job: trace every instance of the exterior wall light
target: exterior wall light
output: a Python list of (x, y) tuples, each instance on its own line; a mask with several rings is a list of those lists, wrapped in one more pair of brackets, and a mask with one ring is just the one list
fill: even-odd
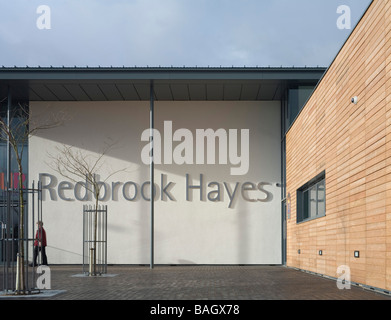
[(356, 96), (352, 98), (351, 101), (353, 104), (357, 104), (358, 102), (358, 97)]
[(360, 255), (359, 251), (354, 251), (354, 256), (355, 258), (359, 258)]
[(323, 254), (322, 250), (319, 250), (319, 255), (322, 255)]

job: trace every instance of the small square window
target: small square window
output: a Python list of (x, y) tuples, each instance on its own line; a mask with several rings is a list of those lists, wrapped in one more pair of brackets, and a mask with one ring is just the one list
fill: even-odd
[(326, 201), (325, 178), (325, 172), (323, 172), (313, 179), (308, 182), (297, 190), (297, 223), (325, 216), (326, 212)]

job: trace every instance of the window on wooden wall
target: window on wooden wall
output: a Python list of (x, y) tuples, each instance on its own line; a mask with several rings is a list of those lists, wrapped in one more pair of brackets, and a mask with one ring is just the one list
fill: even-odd
[(325, 172), (323, 172), (312, 179), (300, 188), (297, 191), (297, 223), (306, 221), (325, 216), (326, 212)]

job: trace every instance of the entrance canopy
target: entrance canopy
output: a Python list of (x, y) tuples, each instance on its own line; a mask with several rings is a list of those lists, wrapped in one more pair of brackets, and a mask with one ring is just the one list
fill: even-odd
[(107, 68), (99, 67), (44, 67), (1, 67), (0, 72), (0, 95), (6, 97), (11, 87), (13, 99), (24, 99), (32, 101), (137, 101), (150, 100), (150, 85), (152, 80), (154, 85), (154, 100), (159, 101), (232, 101), (281, 100), (287, 88), (296, 85), (315, 85), (327, 69), (322, 67), (262, 68), (243, 67), (221, 68), (193, 68), (185, 67), (181, 68), (145, 67), (124, 68), (112, 67)]

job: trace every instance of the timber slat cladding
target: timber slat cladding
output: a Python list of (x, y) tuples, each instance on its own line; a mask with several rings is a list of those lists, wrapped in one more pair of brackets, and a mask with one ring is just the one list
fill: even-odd
[[(291, 215), (287, 223), (287, 265), (338, 278), (337, 268), (342, 265), (347, 265), (351, 270), (351, 281), (388, 290), (391, 290), (391, 76), (391, 1), (375, 0), (371, 5), (347, 41), (330, 67), (314, 93), (287, 134), (287, 191), (291, 198)], [(299, 188), (323, 171), (326, 171), (326, 216), (301, 223), (296, 223), (296, 193)], [(358, 96), (358, 103), (354, 104), (350, 101), (353, 96)], [(356, 250), (360, 252), (359, 258), (353, 257)], [(323, 254), (319, 256), (319, 249)]]

